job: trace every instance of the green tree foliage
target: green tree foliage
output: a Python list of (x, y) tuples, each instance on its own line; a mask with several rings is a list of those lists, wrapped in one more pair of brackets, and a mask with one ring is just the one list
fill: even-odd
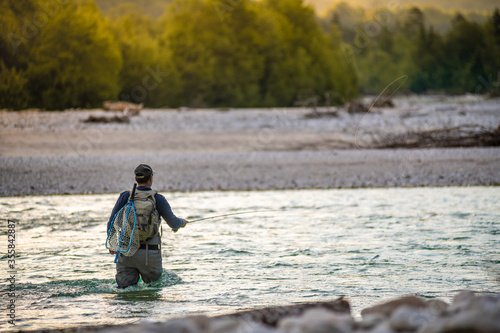
[[(496, 9), (488, 21), (485, 26), (485, 43), (488, 47), (482, 53), (484, 57), (484, 61), (483, 62), (484, 66), (485, 76), (493, 75), (497, 75), (500, 71), (500, 10)], [(491, 93), (500, 94), (499, 87), (497, 86), (495, 91), (494, 87), (491, 87), (491, 82), (489, 83), (490, 87), (486, 87)], [(500, 84), (498, 81), (497, 84)]]
[(118, 94), (119, 99), (137, 103), (151, 104), (152, 98), (151, 90), (157, 86), (157, 82), (152, 82), (148, 76), (148, 72), (157, 66), (160, 58), (158, 41), (154, 26), (154, 22), (151, 18), (139, 14), (139, 9), (135, 6), (130, 6), (126, 7), (122, 7), (123, 15), (116, 18), (110, 23), (111, 29), (115, 40), (119, 47), (121, 52), (122, 64), (117, 81), (120, 90)]
[(28, 66), (28, 58), (27, 54), (33, 39), (37, 36), (40, 28), (44, 26), (45, 22), (40, 15), (35, 15), (36, 8), (33, 1), (29, 0), (10, 1), (8, 0), (0, 0), (0, 108), (21, 109), (29, 106), (29, 94), (27, 88), (28, 78), (26, 74), (26, 70)]
[(443, 80), (446, 75), (447, 69), (445, 68), (446, 60), (443, 41), (440, 35), (436, 34), (432, 28), (427, 31), (424, 27), (421, 27), (418, 34), (411, 56), (414, 65), (410, 74), (411, 77), (409, 86), (410, 90), (419, 93), (429, 90), (438, 90), (443, 88)]
[[(271, 96), (281, 95), (281, 99), (278, 103), (282, 105), (292, 105), (296, 101), (318, 96), (320, 100), (330, 96), (340, 100), (352, 97), (357, 89), (352, 86), (356, 84), (356, 73), (347, 63), (340, 53), (340, 45), (337, 31), (333, 28), (329, 36), (322, 33), (315, 17), (313, 9), (304, 5), (302, 0), (266, 0), (263, 4), (270, 9), (275, 20), (280, 25), (279, 30), (283, 31), (278, 48), (280, 48), (282, 59), (277, 59), (275, 71), (277, 78), (270, 76), (269, 92)], [(279, 81), (284, 77), (284, 82)]]
[(443, 84), (446, 89), (451, 92), (455, 92), (468, 91), (472, 92), (477, 84), (477, 77), (484, 73), (483, 57), (486, 46), (483, 30), (478, 24), (467, 21), (463, 16), (458, 15), (455, 19), (452, 29), (445, 35), (444, 46), (444, 52), (446, 56), (446, 71)]
[[(351, 55), (360, 72), (361, 92), (378, 94), (393, 80), (403, 75), (408, 75), (408, 80), (403, 89), (419, 93), (436, 90), (452, 93), (477, 92), (479, 83), (488, 81), (500, 71), (500, 60), (497, 35), (500, 28), (500, 14), (497, 9), (485, 25), (474, 22), (459, 14), (449, 23), (450, 28), (442, 33), (437, 32), (427, 21), (425, 11), (415, 7), (401, 12), (392, 12), (385, 10), (375, 12), (370, 18), (360, 23), (361, 13), (356, 14), (358, 23), (350, 26), (341, 25), (342, 17), (337, 20), (342, 31), (344, 42), (350, 44), (352, 51)], [(340, 12), (350, 12), (344, 4), (339, 6)], [(338, 13), (334, 12), (329, 17), (339, 17)]]
[(0, 106), (2, 106), (13, 109), (22, 109), (28, 107), (28, 96), (26, 88), (27, 79), (23, 72), (19, 72), (13, 67), (9, 69), (5, 66), (4, 62), (0, 59)]
[(488, 92), (493, 89), (500, 69), (500, 13), (497, 9), (485, 23), (479, 23), (464, 15), (458, 15), (447, 24), (448, 29), (434, 28), (427, 18), (450, 17), (448, 13), (416, 8), (368, 11), (345, 4), (338, 5), (329, 15), (319, 19), (305, 0), (159, 0), (148, 3), (167, 9), (155, 19), (143, 12), (140, 0), (125, 2), (108, 2), (112, 8), (104, 18), (93, 0), (0, 0), (0, 108), (19, 109), (29, 107), (52, 109), (100, 106), (103, 100), (118, 99), (141, 103), (151, 107), (177, 106), (236, 107), (293, 106), (299, 101), (316, 100), (321, 104), (343, 103), (355, 97), (358, 92), (378, 94), (396, 78), (407, 75), (408, 79), (403, 89), (419, 93), (431, 90), (444, 90), (451, 93)]
[(51, 19), (35, 39), (29, 53), (29, 64), (27, 72), (34, 105), (40, 105), (49, 109), (62, 109), (70, 107), (85, 107), (101, 105), (102, 100), (116, 97), (118, 90), (118, 75), (121, 65), (121, 58), (105, 20), (101, 16), (95, 4), (91, 2), (71, 2), (60, 9), (59, 13)]
[(242, 1), (235, 6), (225, 9), (219, 0), (208, 1), (194, 0), (181, 0), (173, 3), (164, 19), (165, 29), (160, 43), (168, 50), (163, 67), (169, 72), (167, 91), (163, 92), (167, 103), (176, 106), (180, 105), (199, 106), (256, 106), (259, 102), (259, 76), (262, 72), (263, 60), (261, 53), (264, 46), (264, 27), (260, 26), (256, 4), (248, 1)]
[(334, 45), (320, 29), (312, 9), (305, 6), (301, 0), (270, 0), (260, 3), (245, 0), (229, 2), (221, 0), (182, 0), (173, 3), (163, 20), (165, 28), (161, 43), (168, 51), (166, 66), (171, 74), (168, 91), (164, 91), (169, 105), (214, 106), (283, 106), (293, 105), (295, 101), (313, 96), (323, 97), (325, 93), (335, 92), (342, 98), (356, 93), (355, 80), (344, 79), (350, 75), (355, 76), (353, 69), (349, 67), (341, 56), (338, 45)]
[(26, 50), (28, 39), (28, 33), (34, 33), (27, 28), (27, 23), (32, 24), (28, 19), (28, 18), (33, 16), (34, 9), (32, 5), (31, 1), (16, 1), (0, 0), (0, 54), (5, 65), (9, 67), (25, 63), (25, 59), (19, 59), (19, 56), (24, 57), (22, 52)]

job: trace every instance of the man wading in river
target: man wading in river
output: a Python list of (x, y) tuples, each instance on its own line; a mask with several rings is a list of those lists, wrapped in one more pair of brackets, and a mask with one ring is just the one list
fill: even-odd
[[(126, 256), (120, 253), (116, 262), (116, 281), (119, 288), (124, 288), (138, 283), (140, 276), (145, 283), (150, 283), (158, 279), (162, 273), (162, 266), (160, 226), (162, 216), (169, 226), (175, 231), (180, 228), (185, 227), (188, 221), (177, 217), (173, 213), (170, 206), (164, 196), (155, 192), (151, 188), (153, 181), (153, 171), (151, 167), (145, 164), (140, 164), (135, 170), (135, 179), (138, 185), (133, 199), (137, 215), (137, 226), (141, 236), (139, 249), (131, 256)], [(107, 231), (109, 232), (113, 218), (118, 211), (127, 204), (131, 191), (126, 191), (121, 193), (114, 207), (110, 218), (107, 225)], [(115, 251), (109, 250), (110, 254), (116, 254)]]

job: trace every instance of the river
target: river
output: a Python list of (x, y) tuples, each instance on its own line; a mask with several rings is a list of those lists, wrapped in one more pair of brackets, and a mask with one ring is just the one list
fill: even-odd
[[(165, 271), (160, 280), (150, 285), (144, 283), (122, 290), (115, 287), (113, 257), (105, 250), (106, 223), (118, 194), (14, 197), (0, 197), (1, 217), (0, 247), (3, 285), (0, 330), (54, 328), (102, 324), (120, 324), (145, 320), (155, 321), (195, 314), (216, 315), (250, 308), (306, 302), (332, 300), (342, 295), (349, 299), (355, 316), (365, 307), (402, 295), (411, 294), (448, 301), (458, 290), (469, 289), (479, 291), (500, 292), (500, 187), (445, 187), (441, 188), (404, 188), (219, 192), (164, 193), (175, 214), (192, 220), (216, 215), (252, 211), (256, 213), (229, 216), (193, 223), (173, 234), (165, 224), (163, 234), (163, 263)], [(7, 219), (15, 220), (15, 270), (8, 270)], [(15, 303), (16, 326), (9, 325), (6, 307), (12, 299)], [(8, 297), (9, 285), (5, 282), (12, 272), (15, 277), (15, 297)]]

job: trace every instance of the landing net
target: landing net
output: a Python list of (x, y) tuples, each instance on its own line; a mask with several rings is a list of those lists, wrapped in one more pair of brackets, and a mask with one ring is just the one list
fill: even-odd
[[(111, 250), (117, 252), (115, 259), (116, 262), (119, 252), (126, 256), (133, 256), (140, 246), (139, 234), (136, 230), (137, 218), (133, 201), (133, 193), (129, 202), (116, 213), (111, 224), (106, 241), (106, 247)], [(135, 187), (132, 192), (134, 193)]]

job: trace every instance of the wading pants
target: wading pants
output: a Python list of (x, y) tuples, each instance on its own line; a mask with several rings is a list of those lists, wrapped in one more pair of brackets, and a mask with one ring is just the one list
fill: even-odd
[(160, 249), (154, 250), (138, 249), (136, 253), (132, 256), (128, 257), (121, 254), (119, 256), (116, 265), (116, 281), (119, 288), (124, 288), (138, 283), (140, 276), (144, 283), (150, 283), (158, 279), (162, 273), (162, 262), (161, 251)]

